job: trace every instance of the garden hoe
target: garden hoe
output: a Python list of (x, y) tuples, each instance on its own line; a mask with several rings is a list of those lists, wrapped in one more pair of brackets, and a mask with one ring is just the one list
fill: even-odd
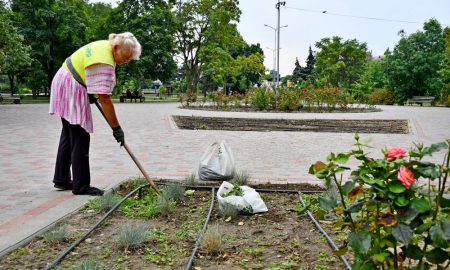
[[(135, 163), (141, 172), (154, 190), (157, 194), (161, 194), (160, 193), (158, 189), (154, 183), (150, 178), (150, 177), (140, 163), (136, 157), (133, 153), (129, 148), (127, 144), (124, 141), (124, 145), (123, 145), (127, 152)], [(112, 128), (107, 119), (100, 105), (96, 99), (95, 102), (95, 103), (97, 107), (100, 111), (104, 118), (108, 124)]]

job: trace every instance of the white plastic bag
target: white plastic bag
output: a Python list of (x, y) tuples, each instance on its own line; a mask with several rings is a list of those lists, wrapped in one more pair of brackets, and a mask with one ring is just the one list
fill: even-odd
[(224, 140), (219, 143), (216, 142), (209, 146), (203, 155), (200, 162), (199, 169), (199, 176), (200, 180), (222, 180), (220, 181), (233, 179), (235, 173), (235, 169), (234, 158), (230, 148), (226, 144)]
[(225, 204), (229, 204), (235, 207), (239, 210), (250, 209), (251, 206), (251, 213), (259, 213), (268, 211), (268, 209), (264, 202), (259, 195), (254, 189), (247, 186), (240, 186), (244, 194), (241, 196), (232, 195), (223, 197), (233, 189), (233, 185), (225, 180), (219, 188), (217, 193), (217, 197), (219, 204), (219, 208), (222, 208)]

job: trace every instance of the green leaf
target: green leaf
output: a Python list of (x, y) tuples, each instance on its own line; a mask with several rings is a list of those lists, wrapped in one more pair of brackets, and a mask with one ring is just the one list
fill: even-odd
[(437, 166), (433, 164), (432, 165), (426, 166), (417, 166), (416, 169), (419, 173), (419, 174), (425, 178), (435, 179), (440, 177), (441, 175), (441, 174)]
[(438, 247), (426, 253), (426, 257), (428, 261), (434, 264), (439, 264), (444, 262), (449, 258), (449, 254), (444, 250)]
[(400, 220), (404, 223), (408, 224), (417, 217), (419, 213), (415, 208), (410, 207), (401, 215), (400, 216)]
[(425, 213), (431, 210), (431, 208), (428, 201), (424, 198), (418, 198), (420, 199), (416, 199), (411, 202), (411, 206), (416, 209), (420, 214)]
[(431, 155), (434, 153), (444, 149), (448, 149), (449, 147), (449, 145), (445, 142), (439, 142), (441, 143), (432, 144), (432, 145), (428, 147), (424, 147), (423, 151), (424, 153), (424, 154), (432, 156)]
[(336, 156), (335, 161), (338, 163), (343, 164), (347, 163), (349, 159), (349, 155), (348, 154), (340, 153)]
[(345, 197), (349, 192), (353, 190), (355, 186), (355, 182), (351, 181), (347, 181), (343, 186), (342, 184), (342, 192)]
[(444, 218), (441, 222), (442, 222), (442, 227), (444, 234), (446, 240), (449, 241), (450, 241), (450, 219), (448, 219)]
[(449, 245), (450, 244), (446, 241), (446, 237), (445, 235), (442, 227), (440, 222), (436, 222), (430, 229), (430, 237), (433, 242), (435, 245), (443, 248), (447, 248)]
[(383, 253), (376, 254), (372, 256), (373, 259), (377, 261), (382, 263), (383, 262), (390, 256), (390, 253), (386, 252), (381, 252)]
[(389, 191), (390, 191), (397, 194), (404, 192), (406, 189), (400, 181), (395, 180), (388, 183), (388, 187)]
[(405, 198), (405, 197), (401, 195), (402, 196), (397, 197), (395, 201), (395, 204), (400, 207), (404, 207), (408, 205), (409, 204), (409, 200)]
[(450, 208), (450, 194), (443, 194), (443, 196), (440, 201), (440, 206), (443, 208)]
[(411, 228), (407, 225), (401, 224), (399, 224), (392, 229), (392, 234), (395, 238), (397, 240), (401, 242), (407, 246), (409, 245), (413, 232)]
[(345, 208), (345, 212), (350, 213), (354, 213), (359, 212), (362, 208), (365, 202), (364, 200), (360, 201), (359, 201), (351, 205), (346, 209)]
[(336, 252), (335, 250), (335, 254), (338, 256), (341, 256), (345, 254), (348, 250), (348, 246), (342, 246), (344, 247), (340, 247)]
[(318, 200), (320, 207), (326, 211), (330, 211), (334, 209), (337, 205), (337, 201), (331, 198), (327, 197), (319, 197)]
[(406, 256), (410, 258), (415, 260), (419, 260), (422, 256), (422, 251), (420, 247), (416, 245), (410, 244), (412, 245), (404, 246), (401, 248), (403, 249), (405, 256)]
[(371, 236), (369, 232), (364, 230), (363, 231), (353, 232), (351, 232), (348, 238), (349, 245), (356, 253), (361, 254), (367, 254), (370, 248), (371, 244)]
[(300, 215), (304, 214), (306, 212), (310, 209), (311, 205), (310, 203), (305, 206), (300, 208), (298, 207), (294, 208), (293, 210), (299, 214)]

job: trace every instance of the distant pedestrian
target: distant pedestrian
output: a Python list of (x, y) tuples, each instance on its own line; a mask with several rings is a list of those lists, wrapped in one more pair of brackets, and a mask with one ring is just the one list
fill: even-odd
[[(110, 97), (116, 82), (115, 70), (116, 64), (125, 64), (133, 59), (138, 60), (141, 53), (141, 46), (133, 34), (128, 32), (119, 34), (110, 34), (109, 39), (92, 42), (80, 48), (67, 58), (52, 80), (49, 113), (56, 114), (61, 117), (62, 125), (62, 130), (60, 138), (53, 181), (55, 189), (72, 190), (72, 193), (77, 195), (81, 194), (101, 196), (103, 191), (90, 185), (89, 149), (90, 145), (90, 133), (93, 133), (93, 124), (90, 103), (94, 103), (96, 99), (93, 95), (97, 95), (106, 118), (113, 131), (114, 138), (122, 145), (124, 144), (124, 133), (120, 126)], [(72, 176), (69, 168), (72, 167)]]

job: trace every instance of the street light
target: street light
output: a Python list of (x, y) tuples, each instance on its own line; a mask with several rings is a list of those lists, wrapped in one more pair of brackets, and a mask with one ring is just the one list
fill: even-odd
[[(278, 82), (279, 74), (279, 47), (279, 43), (277, 43), (277, 32), (278, 34), (277, 28), (271, 26), (267, 24), (265, 24), (263, 25), (274, 30), (275, 35), (274, 44), (274, 52), (276, 51), (278, 56), (274, 57), (274, 69), (272, 70), (276, 71), (277, 80), (276, 78), (275, 80), (275, 71), (273, 75), (273, 79), (274, 85), (277, 81)], [(281, 26), (280, 29), (286, 27), (288, 27), (288, 25), (283, 25), (285, 26)], [(278, 63), (277, 65), (277, 69), (275, 69), (275, 62)], [(278, 83), (276, 84), (278, 87)]]

